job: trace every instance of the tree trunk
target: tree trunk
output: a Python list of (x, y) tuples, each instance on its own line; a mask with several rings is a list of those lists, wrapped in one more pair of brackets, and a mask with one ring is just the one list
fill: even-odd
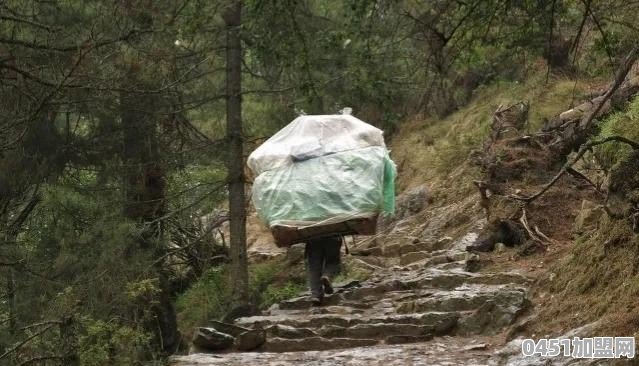
[(227, 138), (229, 145), (229, 155), (227, 160), (228, 178), (230, 229), (231, 282), (234, 286), (233, 293), (233, 300), (236, 305), (243, 305), (248, 303), (248, 277), (246, 247), (246, 219), (245, 196), (245, 183), (243, 149), (243, 137), (241, 107), (241, 65), (242, 55), (240, 35), (242, 1), (237, 0), (227, 8), (223, 17), (226, 24), (226, 100)]

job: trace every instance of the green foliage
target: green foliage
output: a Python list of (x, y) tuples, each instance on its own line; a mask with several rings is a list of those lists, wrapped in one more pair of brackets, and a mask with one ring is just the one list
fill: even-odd
[[(199, 280), (177, 299), (176, 304), (180, 326), (183, 331), (188, 334), (193, 327), (200, 325), (211, 319), (222, 319), (230, 310), (231, 302), (232, 286), (229, 282), (229, 272), (227, 266), (209, 269)], [(287, 273), (292, 268), (287, 268), (285, 262), (281, 260), (271, 260), (249, 266), (250, 288), (250, 297), (253, 304), (260, 309), (264, 309), (277, 302), (298, 294), (305, 289), (303, 273), (291, 275)]]
[[(154, 309), (164, 299), (175, 300), (181, 329), (185, 330), (227, 313), (231, 294), (227, 267), (211, 268), (212, 258), (221, 252), (206, 221), (225, 201), (227, 143), (224, 116), (225, 73), (224, 32), (221, 15), (228, 1), (78, 1), (11, 0), (2, 3), (2, 11), (11, 14), (0, 22), (0, 192), (0, 235), (7, 243), (0, 247), (0, 262), (16, 264), (0, 278), (0, 288), (16, 284), (15, 299), (0, 302), (2, 320), (14, 313), (18, 335), (9, 331), (9, 322), (1, 323), (0, 338), (4, 346), (34, 334), (29, 325), (72, 317), (79, 320), (68, 337), (51, 337), (26, 343), (23, 359), (64, 349), (67, 342), (77, 341), (83, 365), (151, 363), (161, 353)], [(246, 0), (243, 12), (243, 97), (244, 135), (248, 151), (303, 111), (310, 113), (333, 113), (346, 106), (353, 107), (356, 115), (391, 132), (408, 116), (423, 120), (417, 129), (397, 133), (403, 144), (392, 152), (407, 174), (399, 178), (404, 184), (450, 178), (486, 134), (494, 108), (522, 100), (531, 101), (530, 130), (580, 98), (583, 83), (545, 75), (550, 25), (557, 36), (574, 40), (585, 10), (582, 1), (554, 2), (533, 0), (456, 2), (416, 0), (396, 1)], [(590, 3), (603, 28), (602, 32), (588, 22), (577, 52), (570, 55), (580, 75), (608, 76), (613, 66), (636, 41), (637, 3), (614, 0)], [(303, 270), (286, 268), (283, 262), (271, 261), (251, 266), (251, 301), (262, 308), (304, 290)], [(602, 123), (601, 135), (618, 134), (637, 140), (638, 101)], [(609, 167), (626, 153), (625, 146), (610, 143), (596, 150)], [(344, 278), (366, 278), (367, 272), (346, 270)], [(128, 210), (132, 202), (149, 209), (136, 216)], [(429, 154), (419, 155), (415, 146), (424, 146)]]
[(129, 365), (140, 365), (149, 363), (141, 362), (149, 355), (145, 354), (150, 351), (150, 345), (151, 335), (138, 327), (133, 327), (121, 324), (115, 321), (110, 321), (96, 320), (89, 317), (82, 318), (82, 323), (85, 328), (85, 333), (79, 338), (79, 354), (80, 364), (84, 366)]
[(287, 282), (282, 285), (272, 284), (267, 286), (265, 291), (260, 295), (261, 299), (259, 307), (265, 309), (276, 303), (280, 302), (280, 301), (298, 296), (306, 289), (305, 285), (301, 283), (291, 282)]
[(217, 268), (211, 268), (201, 276), (197, 282), (176, 299), (176, 308), (179, 324), (181, 329), (184, 333), (188, 334), (193, 327), (200, 325), (211, 319), (220, 319), (230, 310), (231, 300), (231, 289), (228, 285), (228, 279), (229, 277), (228, 268), (226, 266)]
[(293, 268), (287, 268), (286, 262), (279, 260), (267, 261), (253, 265), (249, 267), (250, 275), (250, 287), (251, 297), (258, 308), (264, 309), (277, 302), (297, 295), (305, 288), (304, 277), (304, 273), (287, 273)]
[[(639, 141), (639, 98), (635, 98), (627, 107), (625, 110), (615, 113), (599, 123), (600, 132), (597, 138), (615, 135), (622, 136), (634, 141)], [(611, 142), (596, 147), (596, 156), (598, 161), (605, 169), (609, 170), (610, 168), (629, 154), (631, 148), (627, 145), (622, 143)]]

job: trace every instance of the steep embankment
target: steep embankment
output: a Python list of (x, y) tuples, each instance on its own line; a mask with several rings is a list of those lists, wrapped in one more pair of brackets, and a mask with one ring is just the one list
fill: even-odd
[[(328, 307), (312, 308), (304, 296), (280, 302), (257, 316), (240, 318), (231, 326), (211, 321), (195, 332), (195, 354), (173, 358), (171, 364), (180, 366), (195, 365), (303, 364), (320, 365), (347, 364), (387, 365), (422, 364), (435, 365), (548, 364), (544, 359), (520, 360), (517, 340), (507, 343), (519, 334), (534, 337), (568, 334), (593, 336), (607, 330), (614, 336), (631, 335), (637, 330), (636, 316), (614, 316), (613, 305), (622, 304), (632, 311), (631, 300), (636, 292), (633, 279), (637, 256), (622, 256), (637, 239), (622, 222), (608, 220), (599, 208), (593, 188), (569, 178), (537, 203), (531, 221), (553, 242), (539, 251), (497, 244), (494, 252), (475, 254), (466, 253), (466, 246), (482, 239), (493, 223), (486, 219), (486, 205), (473, 181), (484, 178), (485, 173), (470, 162), (471, 151), (480, 148), (490, 133), (493, 112), (499, 107), (525, 100), (530, 103), (524, 130), (535, 131), (549, 118), (565, 110), (605, 84), (598, 81), (545, 80), (543, 76), (534, 76), (524, 83), (499, 83), (478, 91), (469, 106), (442, 120), (414, 118), (401, 126), (391, 141), (392, 156), (399, 166), (399, 188), (398, 213), (392, 221), (382, 223), (378, 236), (358, 239), (351, 247), (351, 255), (345, 257), (346, 271), (337, 293), (328, 298)], [(525, 174), (515, 178), (518, 190), (536, 190), (535, 183)], [(294, 248), (285, 256), (300, 271), (299, 248)], [(614, 285), (615, 301), (609, 298), (600, 279)], [(569, 333), (573, 329), (602, 317), (608, 321), (607, 327), (599, 322)], [(585, 314), (586, 305), (595, 312)], [(554, 359), (560, 365), (567, 360)], [(497, 207), (497, 214), (506, 207)]]

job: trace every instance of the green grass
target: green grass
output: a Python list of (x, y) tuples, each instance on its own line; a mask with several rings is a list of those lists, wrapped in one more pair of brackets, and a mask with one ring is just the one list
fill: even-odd
[[(614, 135), (619, 135), (635, 141), (639, 141), (639, 97), (636, 97), (627, 107), (625, 110), (615, 113), (604, 120), (599, 124), (600, 130), (599, 137), (604, 137)], [(627, 156), (631, 149), (628, 145), (620, 143), (612, 142), (601, 145), (596, 148), (596, 155), (600, 163), (604, 168), (609, 169), (619, 161)]]
[(489, 133), (493, 113), (500, 105), (508, 106), (521, 101), (530, 101), (529, 120), (527, 126), (528, 131), (536, 131), (543, 123), (545, 119), (549, 119), (568, 109), (581, 100), (586, 86), (585, 82), (559, 78), (552, 78), (546, 82), (545, 72), (538, 72), (525, 81), (499, 81), (477, 89), (470, 102), (459, 110), (443, 119), (416, 119), (405, 124), (393, 137), (391, 145), (393, 158), (403, 171), (398, 180), (399, 191), (427, 181), (433, 183), (450, 181), (452, 173), (464, 170), (463, 175), (473, 174), (464, 163), (473, 149), (480, 148), (482, 142)]
[[(179, 327), (182, 332), (189, 334), (192, 329), (214, 319), (220, 320), (230, 311), (231, 305), (232, 288), (229, 282), (229, 271), (227, 265), (209, 269), (203, 276), (184, 293), (177, 298), (176, 307)], [(297, 295), (305, 289), (303, 273), (296, 275), (288, 274), (291, 270), (283, 260), (271, 260), (249, 266), (249, 287), (251, 301), (260, 309), (264, 309), (277, 302)]]

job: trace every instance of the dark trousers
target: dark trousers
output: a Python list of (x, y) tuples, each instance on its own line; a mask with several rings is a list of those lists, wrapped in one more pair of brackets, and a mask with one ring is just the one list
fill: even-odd
[(327, 276), (330, 280), (340, 271), (341, 267), (340, 253), (342, 241), (340, 236), (315, 239), (306, 243), (305, 252), (305, 259), (308, 279), (311, 295), (315, 297), (322, 297), (324, 293), (321, 281), (321, 276)]

